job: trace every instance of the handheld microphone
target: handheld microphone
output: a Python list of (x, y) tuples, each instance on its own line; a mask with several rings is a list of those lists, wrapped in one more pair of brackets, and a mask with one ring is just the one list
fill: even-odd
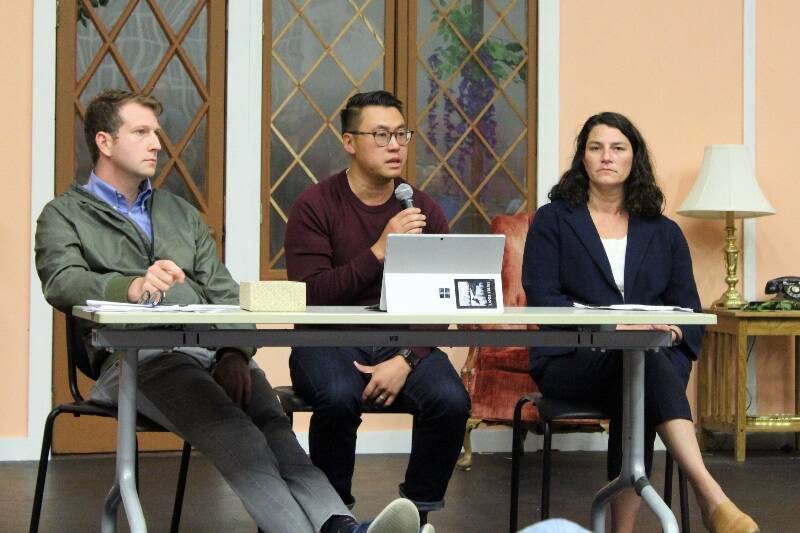
[(403, 209), (414, 207), (412, 196), (413, 196), (413, 191), (410, 185), (406, 183), (402, 183), (396, 187), (394, 194), (396, 198), (400, 201)]

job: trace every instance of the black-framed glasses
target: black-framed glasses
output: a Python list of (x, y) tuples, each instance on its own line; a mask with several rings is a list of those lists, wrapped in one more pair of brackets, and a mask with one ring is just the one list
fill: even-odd
[(408, 144), (413, 137), (414, 131), (412, 130), (402, 130), (402, 129), (394, 132), (384, 131), (367, 132), (359, 131), (348, 131), (344, 132), (354, 135), (371, 135), (378, 147), (384, 147), (390, 144), (392, 138), (394, 137), (400, 146), (404, 146)]

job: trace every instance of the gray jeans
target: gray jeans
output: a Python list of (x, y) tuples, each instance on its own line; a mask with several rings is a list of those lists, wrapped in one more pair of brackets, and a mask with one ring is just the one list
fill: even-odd
[[(211, 373), (214, 360), (212, 351), (187, 349), (165, 352), (142, 350), (139, 357), (137, 407), (139, 412), (183, 438), (204, 454), (216, 467), (242, 501), (260, 529), (271, 532), (317, 532), (332, 515), (351, 515), (323, 473), (315, 467), (297, 441), (289, 422), (263, 372), (254, 361), (250, 362), (252, 390), (250, 403), (244, 408), (234, 403), (215, 381)], [(116, 363), (103, 373), (91, 393), (92, 400), (102, 403), (116, 405), (120, 363)]]

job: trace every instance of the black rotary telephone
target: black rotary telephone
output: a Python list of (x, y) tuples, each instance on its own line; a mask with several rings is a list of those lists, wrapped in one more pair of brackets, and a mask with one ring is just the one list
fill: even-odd
[(800, 302), (800, 277), (788, 276), (777, 278), (767, 281), (765, 288), (765, 294), (774, 294), (776, 295), (775, 299), (784, 299), (796, 302)]

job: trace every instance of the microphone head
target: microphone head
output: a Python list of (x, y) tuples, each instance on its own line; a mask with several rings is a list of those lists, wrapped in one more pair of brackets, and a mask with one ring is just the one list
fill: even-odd
[(397, 186), (394, 192), (396, 198), (401, 202), (406, 201), (411, 199), (413, 195), (413, 190), (410, 185), (406, 183), (402, 183)]

